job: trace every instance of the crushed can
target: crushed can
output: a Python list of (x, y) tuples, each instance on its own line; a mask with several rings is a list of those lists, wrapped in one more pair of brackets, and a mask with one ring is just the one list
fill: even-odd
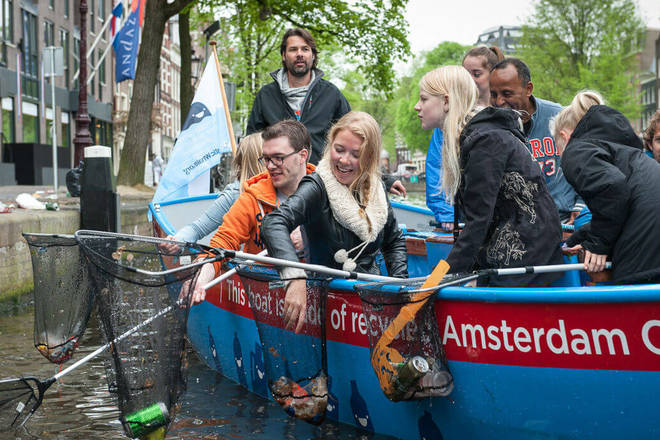
[(127, 434), (132, 438), (136, 438), (141, 437), (162, 427), (169, 423), (169, 413), (165, 404), (161, 402), (158, 402), (128, 415), (124, 419)]

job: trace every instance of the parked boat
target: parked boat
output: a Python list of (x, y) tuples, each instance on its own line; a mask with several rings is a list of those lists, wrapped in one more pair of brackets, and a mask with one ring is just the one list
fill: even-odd
[[(370, 364), (368, 333), (374, 324), (363, 315), (361, 301), (354, 287), (362, 282), (335, 279), (329, 282), (326, 311), (327, 358), (330, 381), (327, 417), (371, 431), (408, 439), (426, 439), (633, 438), (659, 438), (660, 424), (655, 404), (660, 384), (660, 285), (579, 287), (579, 278), (573, 274), (556, 283), (559, 287), (535, 288), (445, 288), (437, 294), (432, 309), (442, 336), (449, 368), (454, 380), (454, 389), (448, 397), (394, 403), (386, 398)], [(201, 357), (210, 366), (258, 395), (269, 395), (262, 350), (249, 300), (276, 305), (283, 291), (263, 292), (245, 278), (234, 276), (208, 292), (205, 302), (191, 309), (187, 335)], [(412, 272), (426, 273), (451, 249), (451, 236), (411, 231), (406, 235)], [(157, 232), (170, 234), (194, 217), (192, 206), (206, 199), (198, 197), (150, 207)], [(272, 326), (284, 332), (275, 307)]]

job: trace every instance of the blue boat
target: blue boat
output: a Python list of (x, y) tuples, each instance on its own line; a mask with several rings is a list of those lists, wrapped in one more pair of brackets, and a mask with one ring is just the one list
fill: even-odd
[[(392, 403), (385, 395), (371, 366), (368, 334), (372, 323), (366, 322), (360, 298), (354, 287), (363, 282), (335, 279), (329, 282), (326, 313), (328, 371), (330, 378), (328, 417), (373, 432), (409, 439), (565, 439), (651, 439), (660, 438), (660, 420), (655, 407), (660, 386), (660, 285), (615, 286), (611, 285), (582, 286), (577, 272), (563, 277), (555, 286), (542, 288), (480, 288), (446, 287), (434, 296), (433, 310), (455, 386), (449, 396)], [(263, 354), (247, 292), (254, 291), (249, 280), (235, 275), (208, 292), (206, 301), (191, 309), (187, 335), (206, 365), (257, 394), (268, 397)], [(406, 235), (412, 276), (426, 274), (451, 250), (451, 235), (407, 230)], [(150, 205), (157, 234), (171, 234), (193, 217), (192, 203), (198, 209), (215, 195)], [(277, 313), (270, 324), (286, 333)], [(283, 292), (272, 292), (276, 301)]]

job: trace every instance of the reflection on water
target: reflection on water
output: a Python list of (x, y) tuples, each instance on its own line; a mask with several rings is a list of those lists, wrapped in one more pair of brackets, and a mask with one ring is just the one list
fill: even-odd
[[(320, 428), (289, 418), (277, 404), (252, 394), (206, 367), (193, 354), (188, 372), (188, 389), (181, 401), (181, 406), (166, 439), (194, 439), (215, 440), (240, 438), (257, 440), (276, 439), (298, 440), (307, 439), (321, 440), (348, 439), (385, 439), (378, 436), (368, 436), (353, 427), (326, 422)], [(46, 391), (42, 405), (24, 427), (14, 432), (0, 432), (0, 438), (35, 439), (126, 439), (118, 418), (119, 414), (114, 398), (107, 390), (103, 360), (101, 355), (68, 374)], [(43, 380), (57, 373), (60, 369), (41, 356), (33, 345), (33, 314), (30, 307), (18, 307), (8, 311), (0, 307), (0, 372), (0, 377), (34, 376)], [(93, 317), (74, 357), (74, 361), (93, 351), (103, 343), (97, 320)]]

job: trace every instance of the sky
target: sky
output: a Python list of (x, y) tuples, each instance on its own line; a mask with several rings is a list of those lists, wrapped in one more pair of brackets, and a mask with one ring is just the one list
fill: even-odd
[[(514, 26), (524, 24), (533, 11), (533, 3), (529, 0), (500, 0), (496, 2), (492, 0), (463, 0), (453, 1), (431, 0), (409, 0), (406, 15), (409, 25), (409, 39), (413, 54), (432, 49), (443, 41), (453, 41), (466, 45), (471, 45), (475, 43), (479, 34), (487, 29), (504, 25)], [(660, 29), (660, 0), (637, 0), (644, 20), (649, 27)]]

